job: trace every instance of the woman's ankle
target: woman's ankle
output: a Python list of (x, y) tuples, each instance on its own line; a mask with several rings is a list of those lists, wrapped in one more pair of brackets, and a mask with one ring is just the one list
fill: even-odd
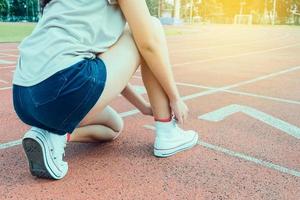
[(172, 121), (172, 116), (171, 116), (167, 118), (154, 118), (155, 122), (168, 122)]

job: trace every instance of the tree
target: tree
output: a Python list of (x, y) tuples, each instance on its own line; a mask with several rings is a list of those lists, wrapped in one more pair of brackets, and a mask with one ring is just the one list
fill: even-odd
[(29, 20), (33, 20), (35, 18), (39, 15), (38, 10), (39, 10), (38, 7), (38, 0), (26, 0), (26, 6), (27, 4), (26, 11), (26, 15), (28, 16)]
[[(196, 9), (197, 15), (198, 15), (202, 16), (204, 20), (209, 20), (207, 21), (215, 22), (219, 23), (221, 19), (225, 19), (223, 18), (227, 16), (224, 16), (225, 11), (224, 10), (225, 8), (223, 2), (222, 2), (219, 0), (202, 0), (200, 4), (198, 3), (199, 4), (195, 3), (198, 1), (194, 1), (194, 7), (196, 7), (197, 11)], [(194, 11), (193, 16), (195, 13)], [(188, 2), (190, 1), (185, 1)]]
[(24, 4), (21, 3), (24, 3), (19, 0), (12, 0), (11, 4), (11, 8), (10, 12), (11, 16), (17, 17), (24, 16), (25, 16), (24, 9), (25, 11), (24, 7)]
[(6, 0), (0, 0), (0, 17), (7, 17), (8, 13), (8, 4)]
[(149, 10), (151, 15), (154, 16), (158, 16), (158, 9), (159, 5), (158, 7), (159, 0), (146, 0), (147, 6), (148, 4), (148, 8)]
[(27, 20), (31, 20), (37, 17), (38, 15), (38, 7), (37, 9), (38, 4), (38, 0), (12, 0), (11, 3), (10, 7), (11, 7), (10, 11), (10, 15), (17, 19), (15, 20), (18, 20), (18, 18), (26, 18)]

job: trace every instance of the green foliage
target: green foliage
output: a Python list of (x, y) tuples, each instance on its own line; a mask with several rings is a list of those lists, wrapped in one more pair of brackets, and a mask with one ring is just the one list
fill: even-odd
[(12, 0), (11, 5), (11, 7), (10, 12), (11, 16), (24, 16), (25, 14), (24, 1), (22, 0), (23, 1), (19, 0)]
[(148, 6), (150, 13), (152, 16), (158, 16), (158, 6), (159, 0), (146, 0), (146, 2)]
[(6, 0), (0, 0), (0, 16), (6, 17), (8, 14), (8, 4)]
[(10, 21), (17, 21), (22, 20), (33, 21), (37, 20), (37, 16), (39, 15), (38, 2), (40, 0), (0, 0), (0, 18), (6, 19), (4, 18), (8, 17)]

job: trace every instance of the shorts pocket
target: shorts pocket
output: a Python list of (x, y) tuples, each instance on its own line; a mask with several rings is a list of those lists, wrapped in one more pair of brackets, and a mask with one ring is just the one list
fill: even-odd
[(36, 85), (29, 87), (29, 94), (31, 95), (32, 101), (35, 105), (37, 107), (45, 104), (55, 100), (59, 96), (67, 81), (67, 79), (60, 73), (56, 73), (47, 79)]

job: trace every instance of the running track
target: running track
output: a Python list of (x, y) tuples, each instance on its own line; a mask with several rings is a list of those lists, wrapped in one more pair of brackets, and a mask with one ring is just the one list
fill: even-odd
[[(111, 143), (95, 144), (69, 144), (66, 151), (66, 159), (69, 164), (69, 174), (61, 181), (42, 180), (34, 178), (29, 173), (24, 152), (20, 145), (20, 138), (30, 127), (21, 123), (13, 110), (11, 90), (12, 76), (18, 54), (17, 44), (0, 43), (0, 199), (163, 199), (193, 199), (197, 200), (208, 199), (276, 199), (296, 200), (300, 199), (300, 39), (300, 28), (283, 26), (274, 27), (254, 26), (207, 25), (181, 27), (185, 34), (167, 37), (176, 81), (180, 92), (190, 109), (190, 118), (183, 128), (197, 130), (200, 134), (198, 146), (193, 149), (166, 159), (159, 159), (152, 156), (154, 138), (152, 118), (143, 116), (121, 97), (115, 99), (112, 106), (120, 112), (125, 121), (125, 130), (118, 140)], [(144, 93), (139, 70), (131, 80), (139, 92)]]

